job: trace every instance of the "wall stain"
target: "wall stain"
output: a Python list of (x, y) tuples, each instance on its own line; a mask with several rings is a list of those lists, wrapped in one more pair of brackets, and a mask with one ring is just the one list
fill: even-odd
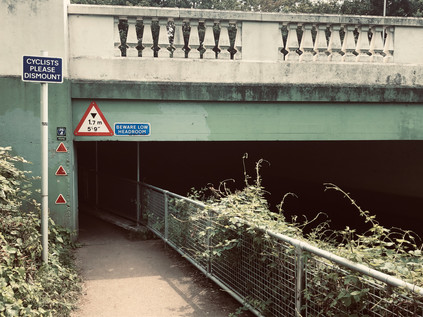
[(390, 76), (392, 75), (387, 76), (386, 83), (386, 84), (391, 85), (406, 85), (406, 78), (404, 77), (399, 73), (398, 73), (394, 76)]

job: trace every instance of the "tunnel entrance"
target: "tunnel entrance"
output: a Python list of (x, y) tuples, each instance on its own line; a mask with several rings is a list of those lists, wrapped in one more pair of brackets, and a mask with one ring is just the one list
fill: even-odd
[[(191, 188), (199, 189), (206, 186), (218, 187), (223, 180), (230, 180), (226, 183), (233, 189), (244, 187), (244, 171), (251, 176), (250, 183), (255, 177), (255, 164), (260, 159), (266, 160), (260, 171), (263, 185), (268, 192), (268, 199), (271, 210), (276, 211), (276, 206), (287, 192), (295, 193), (299, 198), (289, 198), (285, 203), (284, 210), (288, 219), (297, 214), (300, 220), (304, 214), (309, 220), (322, 211), (331, 219), (331, 226), (335, 229), (341, 229), (347, 226), (360, 228), (363, 222), (354, 206), (338, 192), (324, 190), (324, 183), (333, 183), (349, 193), (361, 208), (375, 214), (380, 223), (386, 227), (397, 227), (413, 230), (423, 237), (423, 230), (419, 224), (422, 218), (421, 209), (423, 205), (423, 167), (421, 163), (423, 156), (423, 143), (419, 141), (312, 141), (232, 142), (228, 141), (180, 142), (155, 141), (147, 142), (121, 142), (99, 141), (95, 142), (76, 142), (78, 169), (78, 196), (80, 213), (84, 212), (84, 206), (99, 209), (133, 221), (141, 221), (143, 216), (137, 203), (140, 199), (136, 184), (140, 181), (183, 195), (187, 194)], [(248, 158), (243, 160), (244, 154), (248, 152)]]

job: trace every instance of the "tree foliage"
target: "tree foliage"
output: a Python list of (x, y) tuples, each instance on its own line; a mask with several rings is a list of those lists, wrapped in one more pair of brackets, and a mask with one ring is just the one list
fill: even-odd
[[(136, 6), (161, 7), (195, 8), (200, 9), (231, 10), (253, 11), (274, 12), (307, 13), (359, 15), (372, 15), (381, 16), (383, 13), (384, 0), (345, 0), (341, 1), (335, 0), (236, 0), (72, 0), (72, 3), (98, 5), (113, 5)], [(386, 11), (386, 16), (423, 17), (423, 0), (387, 0)]]

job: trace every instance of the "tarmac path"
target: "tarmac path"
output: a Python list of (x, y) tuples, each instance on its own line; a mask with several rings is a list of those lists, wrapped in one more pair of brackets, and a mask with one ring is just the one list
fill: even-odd
[[(163, 240), (148, 240), (144, 241), (129, 239), (127, 232), (110, 224), (92, 217), (86, 217), (81, 222), (79, 240), (82, 245), (76, 252), (77, 262), (84, 279), (84, 291), (79, 303), (79, 308), (73, 313), (71, 317), (129, 317), (133, 316), (160, 317), (178, 316), (199, 317), (205, 316), (222, 317), (235, 312), (241, 305), (233, 298), (218, 287), (176, 252), (164, 244)], [(248, 312), (244, 312), (240, 317), (253, 316)]]

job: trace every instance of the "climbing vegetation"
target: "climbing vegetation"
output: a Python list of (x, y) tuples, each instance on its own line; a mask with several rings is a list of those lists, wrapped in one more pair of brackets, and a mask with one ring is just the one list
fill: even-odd
[[(200, 190), (193, 189), (190, 194), (192, 198), (204, 202), (206, 208), (195, 208), (190, 212), (175, 205), (174, 209), (184, 215), (177, 220), (185, 227), (176, 234), (181, 239), (195, 240), (205, 247), (196, 252), (196, 256), (200, 259), (213, 262), (216, 273), (225, 265), (225, 269), (233, 268), (235, 273), (243, 267), (251, 267), (258, 273), (254, 282), (246, 282), (242, 278), (226, 282), (241, 293), (265, 316), (277, 315), (276, 301), (285, 301), (279, 297), (282, 289), (292, 293), (292, 287), (283, 286), (290, 280), (282, 280), (281, 276), (289, 276), (289, 266), (296, 261), (297, 250), (287, 244), (282, 244), (269, 233), (276, 233), (303, 241), (313, 246), (395, 277), (419, 287), (423, 287), (422, 240), (412, 231), (395, 228), (387, 228), (378, 222), (375, 215), (361, 208), (348, 193), (332, 183), (324, 183), (324, 189), (338, 192), (346, 198), (346, 204), (353, 204), (357, 212), (370, 229), (362, 233), (348, 226), (341, 230), (332, 230), (327, 219), (322, 220), (321, 214), (314, 219), (300, 222), (297, 216), (288, 221), (284, 214), (284, 202), (295, 194), (287, 192), (276, 210), (271, 210), (266, 198), (266, 192), (262, 185), (260, 173), (264, 160), (259, 160), (256, 165), (256, 176), (254, 180), (245, 172), (245, 187), (240, 190), (230, 190), (230, 181), (223, 182), (216, 188), (210, 185)], [(303, 287), (301, 296), (311, 316), (366, 316), (378, 313), (382, 316), (403, 316), (404, 311), (416, 316), (423, 313), (422, 296), (404, 289), (389, 287), (382, 283), (304, 251), (301, 255), (301, 262), (307, 273), (307, 287)], [(255, 285), (269, 285), (273, 283), (263, 299), (255, 289)], [(193, 227), (192, 223), (202, 223), (206, 225)], [(245, 273), (248, 277), (253, 272)]]
[(11, 147), (0, 147), (0, 304), (0, 316), (69, 316), (80, 291), (80, 279), (73, 264), (72, 249), (74, 245), (71, 238), (71, 232), (57, 225), (50, 218), (49, 229), (49, 261), (48, 265), (42, 263), (41, 257), (40, 214), (38, 203), (30, 199), (31, 193), (31, 180), (28, 173), (17, 168), (14, 163), (28, 164), (26, 160), (20, 157), (11, 155)]

